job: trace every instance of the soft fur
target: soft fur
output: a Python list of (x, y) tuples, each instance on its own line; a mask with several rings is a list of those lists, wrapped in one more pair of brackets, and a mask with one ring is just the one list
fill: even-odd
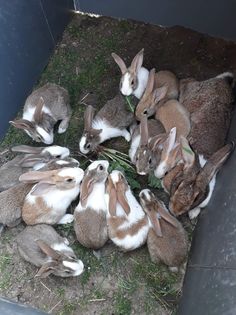
[(20, 254), (25, 260), (34, 265), (40, 268), (35, 276), (46, 277), (51, 274), (62, 277), (68, 277), (77, 276), (81, 274), (84, 270), (84, 266), (82, 261), (77, 259), (74, 252), (72, 248), (68, 246), (68, 241), (60, 236), (54, 229), (53, 227), (43, 224), (38, 224), (40, 225), (26, 227), (17, 237), (17, 241), (18, 249)]

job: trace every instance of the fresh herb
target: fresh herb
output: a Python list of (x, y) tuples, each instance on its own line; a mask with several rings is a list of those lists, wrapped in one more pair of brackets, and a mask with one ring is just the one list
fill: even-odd
[(161, 180), (156, 177), (152, 172), (150, 175), (149, 173), (148, 180), (148, 186), (152, 188), (160, 189), (162, 187), (161, 184)]
[(134, 111), (134, 107), (131, 102), (130, 97), (131, 96), (126, 96), (125, 98), (129, 107), (129, 109), (133, 114), (135, 110)]
[(186, 147), (183, 147), (183, 150), (188, 153), (192, 155), (194, 154), (192, 150)]

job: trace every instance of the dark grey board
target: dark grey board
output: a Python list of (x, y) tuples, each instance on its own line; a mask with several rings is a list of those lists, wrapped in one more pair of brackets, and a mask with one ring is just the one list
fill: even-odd
[(167, 26), (182, 25), (210, 35), (236, 40), (236, 21), (235, 17), (236, 7), (236, 0), (230, 0), (225, 1), (221, 0), (200, 0), (196, 1), (180, 0), (167, 0), (163, 1), (157, 0), (98, 0), (76, 0), (77, 9), (81, 11), (90, 12), (103, 15), (124, 18), (129, 18), (155, 24)]
[(0, 299), (0, 314), (3, 315), (43, 315), (47, 313), (45, 313), (35, 309), (28, 306), (25, 306), (21, 304), (17, 304), (8, 300), (1, 298)]

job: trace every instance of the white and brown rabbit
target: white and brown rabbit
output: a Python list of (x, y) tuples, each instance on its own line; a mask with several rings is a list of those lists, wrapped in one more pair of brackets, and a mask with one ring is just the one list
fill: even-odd
[(30, 94), (26, 100), (23, 111), (22, 119), (18, 119), (9, 122), (14, 126), (19, 129), (23, 129), (34, 141), (38, 142), (42, 142), (46, 144), (53, 144), (54, 135), (53, 133), (55, 124), (60, 121), (58, 133), (63, 133), (67, 130), (71, 116), (71, 109), (69, 103), (69, 96), (67, 91), (63, 88), (55, 84), (51, 83), (48, 83), (43, 86), (37, 89)]
[(139, 203), (136, 199), (131, 190), (124, 176), (120, 171), (115, 170), (109, 175), (108, 179), (107, 192), (109, 197), (107, 203), (108, 201), (108, 208), (107, 221), (109, 238), (121, 249), (124, 251), (130, 251), (135, 249), (143, 245), (146, 241), (149, 228), (148, 221), (146, 216), (142, 208)]
[(47, 147), (33, 147), (25, 145), (20, 145), (11, 148), (12, 152), (22, 153), (6, 163), (0, 167), (0, 192), (8, 189), (18, 184), (19, 184), (19, 176), (24, 173), (32, 169), (37, 170), (43, 167), (51, 160), (56, 158), (63, 159), (68, 156), (69, 156), (70, 152), (68, 148), (54, 145)]
[(168, 71), (160, 71), (155, 74), (155, 69), (151, 69), (149, 73), (147, 85), (144, 93), (137, 106), (135, 111), (135, 115), (138, 120), (141, 120), (142, 115), (149, 117), (155, 114), (157, 107), (163, 106), (167, 102), (171, 100), (175, 100), (178, 98), (179, 90), (179, 85), (178, 81), (176, 77), (172, 72)]
[(187, 235), (182, 225), (175, 217), (170, 214), (168, 210), (165, 206), (163, 202), (159, 201), (152, 192), (148, 189), (143, 189), (139, 195), (141, 204), (149, 219), (150, 228), (147, 239), (147, 244), (149, 253), (152, 261), (156, 263), (162, 262), (170, 267), (177, 267), (181, 265), (187, 257), (188, 245)]
[(108, 169), (109, 165), (108, 161), (104, 160), (99, 160), (91, 163), (88, 167), (85, 172), (84, 178), (81, 185), (80, 201), (74, 212), (74, 229), (78, 240), (83, 246), (94, 249), (98, 249), (102, 247), (108, 239), (108, 235), (106, 218), (107, 212), (107, 207), (105, 199), (105, 184), (108, 174)]
[(39, 224), (35, 226), (27, 226), (17, 237), (18, 250), (23, 259), (32, 264), (40, 268), (37, 273), (36, 276), (44, 278), (51, 274), (56, 276), (65, 277), (70, 277), (79, 276), (84, 270), (84, 265), (82, 261), (77, 258), (73, 250), (69, 245), (68, 240), (60, 236), (51, 226), (44, 224)]
[(137, 164), (138, 158), (139, 158), (139, 154), (137, 154), (138, 150), (139, 148), (139, 150), (145, 146), (149, 139), (150, 139), (157, 135), (165, 133), (165, 130), (163, 126), (160, 121), (153, 119), (151, 119), (147, 120), (147, 118), (144, 114), (141, 119), (141, 123), (139, 125), (136, 123), (132, 125), (130, 129), (131, 135), (131, 142), (129, 152), (129, 156), (133, 164)]
[(119, 94), (111, 100), (106, 103), (96, 115), (94, 118), (94, 109), (90, 104), (86, 109), (84, 117), (84, 131), (81, 138), (79, 143), (80, 151), (84, 154), (95, 151), (98, 145), (109, 139), (122, 136), (127, 140), (125, 141), (130, 141), (131, 136), (130, 135), (126, 128), (130, 126), (134, 119), (134, 115), (126, 108), (126, 104), (124, 98)]
[(22, 218), (27, 225), (33, 225), (42, 223), (51, 224), (65, 224), (73, 221), (73, 214), (66, 214), (66, 211), (72, 201), (76, 199), (80, 191), (80, 184), (83, 178), (84, 172), (83, 170), (77, 167), (71, 168), (67, 167), (62, 169), (47, 171), (34, 171), (23, 174), (20, 176), (19, 180), (26, 183), (36, 183), (26, 197), (22, 210)]
[[(20, 183), (20, 182), (13, 187), (12, 187), (0, 193), (0, 223), (4, 226), (13, 227), (20, 223), (21, 219), (21, 214), (25, 199), (27, 195), (31, 190), (34, 184), (26, 183)], [(79, 167), (79, 162), (73, 158), (67, 157), (64, 159), (55, 159), (48, 162), (41, 170), (45, 171), (48, 170), (53, 170), (60, 169), (64, 167)]]
[[(170, 194), (169, 210), (176, 216), (178, 216), (191, 210), (189, 214), (191, 219), (195, 217), (199, 214), (201, 208), (204, 208), (209, 202), (213, 192), (216, 181), (216, 175), (219, 170), (227, 159), (234, 148), (234, 143), (227, 144), (216, 152), (207, 160), (196, 154), (194, 152), (189, 145), (187, 140), (183, 138), (182, 141), (182, 162), (174, 168), (166, 175), (167, 179), (164, 178), (163, 183), (166, 189)], [(183, 163), (183, 167), (181, 167), (181, 163)]]
[(113, 53), (112, 52), (112, 57), (119, 67), (121, 71), (122, 75), (120, 82), (120, 90), (123, 95), (128, 96), (132, 94), (133, 95), (139, 99), (141, 98), (145, 89), (147, 84), (149, 71), (146, 68), (142, 67), (144, 50), (145, 49), (141, 49), (133, 59), (129, 68), (126, 67), (125, 63), (117, 54)]

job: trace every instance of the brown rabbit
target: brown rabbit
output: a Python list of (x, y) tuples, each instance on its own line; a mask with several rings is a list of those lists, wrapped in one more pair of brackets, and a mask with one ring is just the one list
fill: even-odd
[(142, 115), (149, 117), (155, 114), (157, 106), (161, 106), (169, 100), (178, 98), (178, 81), (176, 77), (172, 72), (168, 71), (161, 71), (155, 74), (155, 69), (152, 69), (149, 74), (147, 85), (145, 91), (136, 108), (135, 115), (138, 120), (141, 120)]
[(179, 221), (169, 213), (163, 202), (159, 201), (152, 192), (148, 189), (144, 189), (139, 193), (141, 204), (149, 219), (150, 223), (150, 229), (148, 234), (147, 243), (150, 256), (152, 261), (156, 263), (162, 262), (170, 267), (178, 267), (183, 263), (187, 256), (188, 244), (187, 235), (184, 229)]
[(216, 180), (216, 175), (219, 170), (227, 159), (234, 148), (234, 143), (227, 144), (212, 155), (207, 161), (201, 156), (200, 157), (193, 152), (186, 139), (182, 138), (182, 144), (183, 148), (182, 152), (184, 164), (183, 169), (179, 172), (172, 171), (173, 178), (171, 180), (171, 184), (169, 189), (170, 195), (169, 209), (174, 215), (178, 216), (190, 210), (196, 210), (192, 211), (191, 218), (195, 217), (199, 213), (201, 208), (205, 207), (208, 203), (212, 195)]
[(101, 248), (105, 244), (108, 239), (107, 223), (106, 221), (107, 207), (105, 199), (105, 184), (108, 174), (108, 169), (109, 165), (108, 161), (104, 160), (98, 160), (90, 164), (85, 172), (85, 175), (81, 185), (80, 201), (74, 212), (74, 228), (78, 241), (84, 246), (90, 248), (96, 249)]
[(130, 141), (131, 136), (127, 129), (132, 123), (134, 119), (134, 114), (127, 110), (125, 99), (120, 94), (108, 101), (96, 115), (93, 119), (95, 109), (90, 105), (87, 106), (84, 117), (84, 131), (80, 140), (79, 147), (81, 152), (84, 154), (95, 151), (99, 144), (109, 139), (122, 136), (127, 140), (125, 141)]
[(180, 87), (180, 95), (179, 102), (187, 109), (190, 114), (191, 120), (191, 131), (188, 137), (190, 144), (194, 151), (200, 154), (203, 154), (205, 158), (208, 158), (225, 144), (226, 137), (230, 123), (234, 97), (233, 96), (232, 86), (233, 74), (228, 72), (227, 72), (213, 78), (203, 81), (197, 81), (193, 79), (182, 80)]

